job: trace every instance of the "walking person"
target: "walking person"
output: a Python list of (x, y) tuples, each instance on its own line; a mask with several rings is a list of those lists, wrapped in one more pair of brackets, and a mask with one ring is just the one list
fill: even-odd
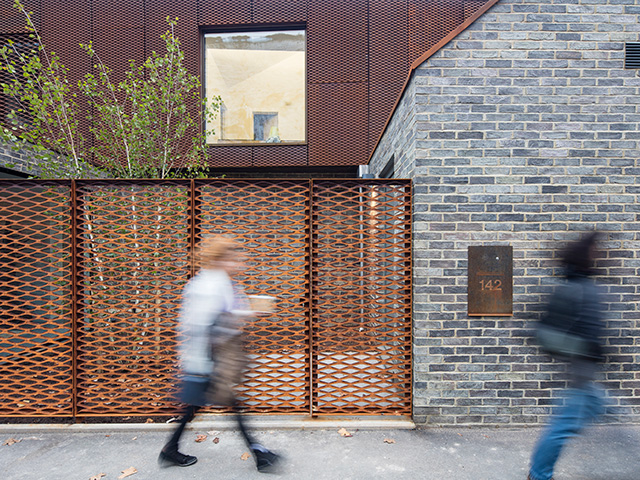
[(567, 441), (578, 434), (586, 423), (596, 418), (603, 410), (602, 394), (594, 382), (598, 361), (602, 359), (601, 339), (603, 326), (602, 307), (599, 289), (592, 279), (597, 234), (591, 233), (579, 241), (569, 246), (565, 253), (563, 261), (566, 272), (566, 284), (560, 287), (562, 294), (556, 293), (550, 302), (548, 315), (557, 317), (561, 315), (570, 316), (570, 333), (577, 338), (576, 343), (581, 343), (580, 353), (575, 353), (563, 358), (568, 361), (569, 385), (564, 405), (551, 418), (549, 424), (538, 441), (531, 458), (531, 464), (528, 480), (550, 480), (553, 476), (554, 467)]
[(187, 405), (180, 422), (159, 455), (158, 462), (162, 467), (194, 465), (198, 458), (179, 452), (179, 442), (187, 423), (191, 421), (200, 407), (210, 404), (229, 406), (233, 408), (240, 432), (254, 457), (259, 472), (273, 472), (280, 457), (254, 440), (246, 429), (233, 389), (234, 384), (240, 383), (247, 362), (243, 347), (242, 325), (251, 313), (247, 298), (239, 285), (234, 282), (234, 276), (244, 268), (244, 261), (236, 241), (222, 235), (204, 240), (199, 251), (200, 272), (188, 282), (184, 289), (180, 317), (180, 331), (182, 339), (180, 354), (182, 376), (180, 400)]

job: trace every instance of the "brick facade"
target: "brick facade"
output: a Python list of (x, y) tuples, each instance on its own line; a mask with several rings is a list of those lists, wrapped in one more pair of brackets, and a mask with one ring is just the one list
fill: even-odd
[[(625, 42), (639, 42), (640, 0), (501, 0), (416, 69), (370, 162), (372, 173), (379, 173), (393, 155), (396, 167), (394, 176), (414, 179), (414, 421), (431, 425), (518, 425), (543, 423), (566, 384), (563, 365), (540, 353), (532, 336), (534, 323), (542, 311), (545, 298), (560, 275), (557, 262), (558, 249), (583, 231), (595, 228), (604, 233), (604, 249), (598, 262), (599, 280), (606, 290), (607, 362), (600, 377), (610, 396), (610, 421), (640, 422), (640, 222), (640, 90), (640, 70), (624, 70)], [(514, 312), (512, 317), (470, 317), (466, 314), (468, 245), (512, 245), (514, 253)]]

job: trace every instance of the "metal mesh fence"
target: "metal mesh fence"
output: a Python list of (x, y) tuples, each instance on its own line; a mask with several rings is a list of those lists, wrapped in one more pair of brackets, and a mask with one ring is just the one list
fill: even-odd
[(276, 311), (249, 323), (245, 329), (251, 363), (238, 394), (248, 411), (266, 413), (377, 413), (408, 414), (411, 408), (410, 327), (410, 182), (395, 180), (222, 180), (25, 182), (0, 181), (1, 238), (0, 255), (0, 368), (4, 381), (0, 389), (0, 416), (113, 416), (174, 414), (177, 366), (176, 323), (182, 288), (195, 269), (190, 251), (208, 234), (232, 234), (242, 243), (248, 266), (238, 279), (248, 294), (268, 294), (278, 298)]

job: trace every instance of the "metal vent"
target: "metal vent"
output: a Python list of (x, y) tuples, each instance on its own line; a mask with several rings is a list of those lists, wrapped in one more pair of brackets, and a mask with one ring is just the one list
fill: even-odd
[(625, 44), (625, 69), (636, 69), (640, 68), (640, 42), (631, 42)]

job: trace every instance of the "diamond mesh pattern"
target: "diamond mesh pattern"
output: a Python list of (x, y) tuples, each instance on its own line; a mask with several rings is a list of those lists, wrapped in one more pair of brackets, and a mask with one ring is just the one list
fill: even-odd
[(256, 23), (271, 23), (294, 22), (303, 22), (307, 20), (307, 0), (253, 0), (253, 18)]
[(25, 416), (33, 415), (68, 416), (72, 414), (73, 377), (72, 372), (72, 278), (70, 195), (68, 183), (21, 183), (2, 181), (0, 185), (0, 379), (0, 415)]
[(413, 62), (464, 21), (464, 0), (408, 0), (409, 4), (409, 63)]
[(250, 411), (269, 412), (309, 412), (309, 398), (308, 257), (307, 245), (309, 212), (308, 207), (309, 183), (301, 181), (261, 181), (251, 182), (230, 180), (198, 183), (199, 207), (196, 216), (199, 227), (198, 241), (209, 234), (231, 234), (241, 242), (248, 258), (248, 269), (238, 278), (248, 294), (263, 294), (275, 296), (278, 300), (275, 313), (257, 318), (246, 326), (247, 339), (251, 362), (244, 384), (239, 389), (239, 398)]
[[(0, 0), (0, 30), (3, 34), (14, 33), (25, 33), (25, 28), (26, 22), (23, 14), (18, 9), (14, 8), (14, 0)], [(22, 3), (27, 11), (31, 13), (31, 18), (36, 28), (40, 28), (41, 24), (41, 15), (40, 0), (23, 0)]]
[(411, 235), (409, 219), (411, 208), (409, 183), (340, 182), (315, 182), (313, 191), (312, 282), (312, 380), (314, 400), (313, 410), (317, 413), (355, 413), (380, 412), (409, 413), (411, 408), (411, 331), (410, 316), (411, 294), (410, 275)]
[(168, 413), (174, 409), (171, 389), (175, 383), (176, 364), (175, 339), (176, 312), (179, 306), (181, 289), (188, 277), (190, 269), (188, 254), (190, 243), (189, 183), (119, 183), (81, 182), (78, 188), (78, 211), (76, 217), (78, 232), (79, 301), (77, 334), (78, 388), (78, 413), (83, 415)]
[(193, 269), (189, 252), (206, 234), (229, 233), (239, 239), (248, 257), (248, 267), (239, 279), (249, 294), (269, 294), (278, 298), (276, 313), (258, 318), (246, 327), (252, 363), (239, 393), (250, 411), (266, 413), (408, 413), (410, 409), (410, 181), (364, 180), (206, 180), (190, 181), (124, 181), (90, 180), (70, 182), (0, 181), (0, 370), (3, 379), (0, 415), (101, 416), (168, 414), (175, 412), (176, 324), (182, 289)]
[[(308, 17), (307, 74), (309, 84), (323, 83), (367, 82), (367, 53), (368, 47), (367, 2), (347, 2), (340, 0), (308, 0)], [(350, 97), (343, 97), (343, 102)]]
[[(367, 83), (327, 84), (309, 85), (309, 165), (349, 165), (358, 164), (358, 159), (365, 158), (368, 148), (367, 142), (368, 134), (367, 124), (361, 120), (367, 117)], [(326, 123), (325, 118), (330, 118), (332, 123)], [(349, 101), (345, 102), (346, 97)]]

